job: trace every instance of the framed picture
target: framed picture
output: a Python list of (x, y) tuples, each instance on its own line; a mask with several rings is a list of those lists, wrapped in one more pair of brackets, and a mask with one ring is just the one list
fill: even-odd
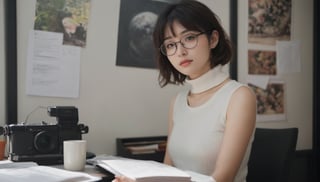
[(239, 48), (238, 53), (238, 60), (249, 60), (243, 64), (247, 66), (239, 69), (243, 70), (247, 70), (242, 74), (278, 76), (279, 70), (277, 66), (280, 60), (276, 60), (278, 54), (277, 53), (276, 41), (287, 41), (291, 40), (291, 19), (292, 0), (247, 0), (240, 4), (239, 5), (239, 20), (241, 23), (237, 29), (240, 35), (238, 45)]
[[(280, 72), (282, 71), (279, 65), (284, 62), (279, 57), (279, 53), (277, 48), (278, 42), (276, 41), (291, 41), (291, 20), (292, 0), (248, 0), (244, 1), (236, 0), (234, 1), (242, 2), (238, 4), (238, 19), (239, 23), (237, 28), (239, 37), (237, 45), (238, 49), (237, 58), (240, 61), (238, 69), (241, 76), (241, 82), (246, 82), (256, 93), (258, 103), (257, 104), (257, 121), (282, 121), (286, 120), (286, 114), (285, 83), (281, 82), (273, 82), (272, 79), (277, 79), (282, 80)], [(264, 83), (266, 84), (257, 84), (258, 82)]]

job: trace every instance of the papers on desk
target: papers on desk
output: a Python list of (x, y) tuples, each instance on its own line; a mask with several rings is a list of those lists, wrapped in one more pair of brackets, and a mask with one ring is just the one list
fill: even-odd
[(77, 172), (69, 171), (52, 167), (44, 166), (40, 166), (33, 163), (23, 163), (25, 162), (20, 163), (0, 162), (0, 181), (11, 182), (24, 182), (28, 181), (37, 182), (44, 182), (42, 181), (51, 182), (90, 182), (97, 181), (101, 179), (100, 177), (95, 177), (83, 172)]
[[(13, 162), (9, 160), (3, 160), (5, 161), (0, 161), (0, 169), (4, 169), (15, 168), (15, 169), (19, 168), (23, 168), (35, 166), (38, 166), (38, 164), (34, 162)], [(0, 178), (1, 180), (1, 176)]]
[(158, 162), (154, 161), (140, 160), (133, 160), (135, 159), (129, 160), (104, 160), (99, 162), (98, 165), (116, 175), (121, 175), (126, 176), (132, 179), (134, 179), (138, 182), (150, 182), (148, 181), (157, 182), (164, 182), (162, 181), (169, 182), (191, 182), (191, 176), (187, 173), (174, 167)]

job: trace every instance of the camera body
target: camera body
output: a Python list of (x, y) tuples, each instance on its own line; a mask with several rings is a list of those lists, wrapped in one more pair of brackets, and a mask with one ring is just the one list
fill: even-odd
[(49, 116), (53, 116), (57, 118), (57, 124), (48, 124), (44, 123), (40, 124), (12, 124), (4, 127), (4, 133), (7, 137), (9, 142), (9, 159), (13, 161), (32, 161), (36, 162), (40, 164), (46, 164), (63, 163), (63, 141), (68, 140), (82, 140), (82, 134), (88, 133), (88, 127), (82, 124), (78, 124), (78, 108), (71, 106), (61, 106), (59, 107), (49, 107), (48, 112)]

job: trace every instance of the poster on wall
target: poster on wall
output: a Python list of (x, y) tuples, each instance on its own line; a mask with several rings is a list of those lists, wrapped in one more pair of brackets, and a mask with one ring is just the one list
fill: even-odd
[(63, 45), (70, 45), (74, 46), (85, 47), (86, 45), (87, 29), (89, 17), (90, 7), (90, 0), (37, 0), (36, 4), (36, 8), (34, 24), (34, 30), (48, 31), (51, 32), (63, 33)]
[(278, 52), (277, 46), (279, 42), (290, 42), (292, 37), (291, 38), (292, 4), (292, 0), (247, 0), (247, 4), (243, 10), (248, 13), (244, 19), (246, 27), (242, 33), (247, 33), (247, 39), (243, 40), (246, 42), (239, 42), (240, 44), (247, 43), (246, 49), (243, 50), (247, 57), (247, 67), (248, 69), (246, 78), (249, 86), (253, 89), (257, 97), (257, 121), (282, 121), (286, 119), (285, 92), (285, 86), (284, 81), (274, 81), (277, 80), (284, 80), (281, 78), (283, 71), (281, 65), (287, 64), (286, 60), (282, 59), (279, 55), (286, 55), (290, 53), (287, 51)]
[(282, 121), (286, 119), (285, 110), (286, 110), (285, 101), (285, 85), (283, 81), (275, 80), (270, 80), (265, 89), (258, 87), (252, 84), (248, 84), (252, 89), (256, 95), (257, 103), (257, 121)]
[(277, 74), (276, 61), (276, 53), (275, 51), (257, 50), (250, 49), (249, 51), (248, 49), (248, 71), (250, 75), (275, 75)]
[(27, 95), (56, 97), (77, 98), (79, 97), (80, 73), (80, 52), (81, 48), (77, 46), (62, 45), (63, 35), (60, 33), (32, 30), (29, 34), (26, 79), (26, 91)]
[(290, 40), (291, 32), (291, 10), (292, 0), (249, 0), (248, 10), (249, 14), (248, 21), (248, 42), (253, 43), (271, 45), (275, 45), (276, 40)]
[(155, 63), (152, 35), (157, 19), (161, 11), (170, 3), (178, 2), (180, 0), (121, 0), (120, 9), (120, 13), (118, 29), (118, 42), (116, 64), (118, 66), (140, 67), (145, 68), (156, 68), (156, 61)]

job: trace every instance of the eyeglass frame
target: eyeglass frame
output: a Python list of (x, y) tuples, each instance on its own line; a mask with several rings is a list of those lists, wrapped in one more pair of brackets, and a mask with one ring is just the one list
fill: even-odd
[(196, 44), (193, 47), (189, 48), (185, 47), (183, 42), (181, 42), (182, 40), (181, 38), (180, 40), (176, 42), (172, 42), (174, 45), (175, 49), (174, 53), (170, 54), (171, 55), (166, 54), (162, 48), (163, 46), (164, 48), (164, 43), (161, 44), (159, 48), (162, 55), (167, 56), (172, 56), (177, 52), (178, 46), (177, 44), (179, 43), (181, 44), (183, 48), (188, 49), (195, 49), (193, 48), (197, 47), (198, 43), (198, 38), (199, 36), (208, 32), (212, 32), (210, 31), (205, 31), (201, 32), (197, 33), (199, 34), (192, 35), (195, 36), (196, 40)]

